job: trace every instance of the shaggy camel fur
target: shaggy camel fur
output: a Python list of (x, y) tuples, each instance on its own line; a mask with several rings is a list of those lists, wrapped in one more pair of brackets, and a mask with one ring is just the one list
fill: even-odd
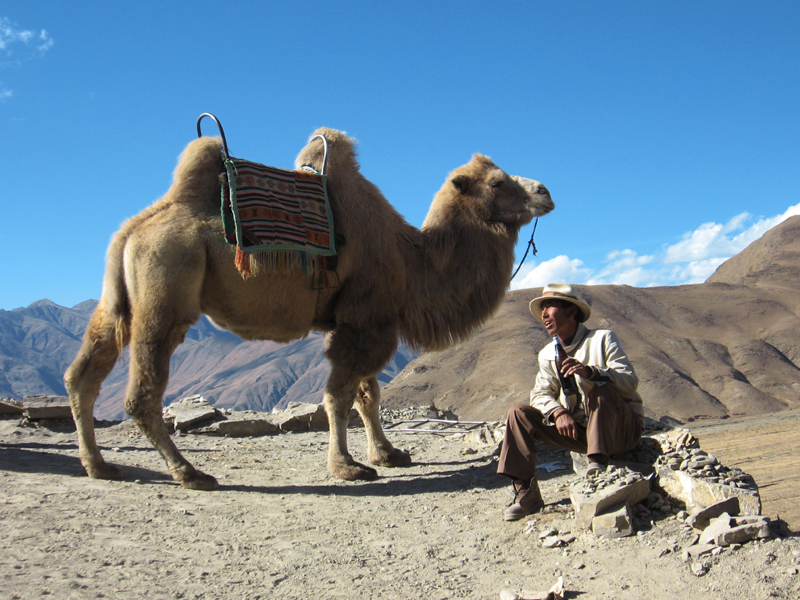
[[(359, 171), (354, 140), (335, 130), (318, 129), (329, 141), (328, 190), (337, 232), (345, 237), (338, 249), (337, 288), (313, 289), (308, 275), (267, 272), (245, 280), (234, 267), (234, 249), (223, 240), (220, 207), (221, 141), (207, 136), (191, 142), (179, 159), (172, 185), (164, 197), (125, 223), (111, 241), (101, 299), (89, 323), (79, 354), (64, 376), (79, 437), (80, 458), (90, 478), (120, 478), (119, 469), (105, 462), (95, 441), (92, 410), (101, 386), (125, 345), (130, 344), (130, 370), (125, 408), (165, 460), (175, 479), (185, 488), (214, 489), (217, 480), (195, 469), (178, 451), (162, 420), (162, 399), (168, 380), (170, 356), (200, 315), (205, 313), (214, 323), (247, 339), (266, 339), (285, 342), (304, 337), (311, 330), (327, 332), (327, 355), (332, 368), (323, 399), (330, 426), (328, 468), (336, 477), (347, 480), (374, 479), (378, 471), (355, 461), (348, 452), (346, 434), (349, 410), (354, 403), (364, 422), (368, 441), (368, 461), (377, 466), (399, 466), (411, 463), (409, 455), (393, 447), (383, 434), (378, 415), (380, 392), (376, 376), (396, 351), (399, 336), (415, 347), (428, 350), (442, 349), (464, 339), (496, 310), (508, 286), (519, 228), (555, 207), (546, 188), (538, 182), (507, 175), (487, 157), (476, 154), (468, 164), (453, 171), (435, 197), (421, 231), (409, 225)], [(297, 166), (309, 164), (321, 170), (324, 144), (312, 138), (296, 159)]]

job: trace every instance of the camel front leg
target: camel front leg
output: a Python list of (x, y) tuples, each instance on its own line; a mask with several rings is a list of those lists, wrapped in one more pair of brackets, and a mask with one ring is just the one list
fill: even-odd
[(347, 446), (347, 428), (349, 421), (349, 413), (358, 392), (358, 378), (349, 373), (345, 373), (343, 369), (334, 365), (326, 387), (323, 403), (328, 417), (330, 434), (328, 461), (328, 469), (335, 477), (345, 480), (375, 480), (378, 475), (376, 470), (368, 466), (355, 461), (349, 453)]
[(367, 435), (368, 451), (368, 458), (371, 463), (380, 466), (394, 467), (410, 465), (412, 461), (411, 457), (407, 452), (393, 447), (385, 435), (379, 419), (380, 389), (376, 375), (362, 380), (356, 399), (355, 405), (363, 421)]

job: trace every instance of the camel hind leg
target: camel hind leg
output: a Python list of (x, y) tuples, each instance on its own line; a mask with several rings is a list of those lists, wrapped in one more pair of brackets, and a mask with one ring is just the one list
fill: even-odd
[(218, 484), (215, 478), (196, 469), (180, 452), (170, 437), (162, 416), (162, 399), (168, 382), (170, 358), (175, 348), (182, 342), (191, 324), (179, 324), (168, 327), (155, 327), (156, 331), (164, 331), (163, 336), (141, 330), (153, 328), (153, 322), (159, 320), (150, 312), (147, 318), (149, 322), (145, 324), (134, 323), (131, 344), (131, 361), (128, 387), (125, 404), (126, 410), (165, 460), (175, 480), (185, 488), (201, 490), (211, 490), (217, 488)]
[(408, 453), (394, 447), (386, 437), (379, 420), (380, 389), (376, 375), (362, 380), (355, 402), (355, 406), (361, 417), (365, 427), (368, 445), (368, 458), (371, 463), (380, 466), (394, 467), (410, 465), (412, 461)]
[(83, 339), (82, 345), (76, 358), (67, 370), (64, 378), (70, 399), (70, 404), (78, 435), (80, 460), (89, 477), (101, 479), (120, 479), (121, 474), (118, 468), (105, 462), (97, 445), (94, 428), (93, 409), (103, 381), (113, 368), (121, 350), (128, 342), (126, 324), (122, 318), (117, 320), (105, 310), (102, 304), (97, 307), (91, 318)]

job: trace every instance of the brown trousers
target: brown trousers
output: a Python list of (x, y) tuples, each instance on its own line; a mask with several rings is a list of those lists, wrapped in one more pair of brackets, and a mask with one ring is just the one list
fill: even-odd
[(630, 408), (612, 384), (596, 386), (590, 391), (586, 409), (588, 420), (586, 428), (577, 423), (578, 438), (574, 439), (560, 434), (555, 425), (546, 425), (542, 413), (529, 405), (519, 404), (511, 407), (508, 412), (505, 436), (499, 460), (497, 472), (512, 478), (529, 481), (535, 477), (537, 451), (536, 440), (586, 455), (601, 454), (607, 457), (625, 452), (636, 446), (642, 434), (641, 420)]

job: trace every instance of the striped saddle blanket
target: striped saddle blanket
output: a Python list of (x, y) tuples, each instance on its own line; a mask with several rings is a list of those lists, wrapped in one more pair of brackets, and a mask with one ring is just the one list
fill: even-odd
[(321, 276), (322, 285), (327, 286), (327, 269), (330, 258), (336, 255), (332, 215), (326, 189), (326, 176), (309, 170), (285, 170), (228, 156), (224, 160), (226, 169), (222, 177), (222, 215), (225, 239), (231, 244), (236, 244), (236, 266), (245, 278), (264, 272), (300, 273)]

